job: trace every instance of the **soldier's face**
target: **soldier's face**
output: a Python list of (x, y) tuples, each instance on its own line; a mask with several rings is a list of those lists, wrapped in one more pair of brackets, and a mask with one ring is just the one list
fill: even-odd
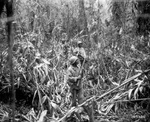
[(82, 43), (77, 45), (79, 46), (77, 47), (82, 47)]
[(78, 61), (77, 59), (73, 65), (75, 67), (77, 67), (79, 63), (79, 59)]

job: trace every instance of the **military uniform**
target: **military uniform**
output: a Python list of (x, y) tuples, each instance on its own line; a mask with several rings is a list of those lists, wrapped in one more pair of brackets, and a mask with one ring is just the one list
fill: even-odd
[(86, 53), (83, 47), (82, 46), (82, 42), (80, 41), (78, 41), (78, 46), (75, 50), (74, 52), (75, 52), (79, 59), (81, 63), (82, 66), (83, 63), (85, 59), (86, 62), (87, 55), (86, 57)]
[(70, 91), (72, 96), (72, 105), (70, 106), (76, 106), (77, 100), (78, 100), (79, 105), (82, 101), (82, 88), (81, 77), (82, 77), (80, 72), (80, 68), (77, 64), (77, 66), (73, 66), (74, 63), (77, 63), (78, 59), (76, 56), (72, 56), (74, 57), (71, 57), (70, 61), (70, 65), (67, 72), (68, 78), (68, 82), (67, 82), (70, 87)]
[(68, 59), (68, 56), (69, 46), (66, 41), (67, 40), (62, 40), (62, 53), (65, 59)]
[(64, 33), (63, 32), (61, 41), (62, 45), (61, 46), (62, 52), (61, 57), (62, 55), (62, 61), (66, 62), (64, 63), (63, 64), (63, 68), (66, 69), (68, 64), (66, 63), (68, 59), (69, 55), (70, 51), (69, 53), (70, 49), (69, 51), (69, 46), (67, 42), (67, 35), (68, 34)]

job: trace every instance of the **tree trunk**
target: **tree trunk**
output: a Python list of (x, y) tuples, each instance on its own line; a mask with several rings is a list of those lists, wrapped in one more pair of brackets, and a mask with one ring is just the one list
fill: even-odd
[[(87, 24), (87, 20), (85, 10), (84, 4), (84, 0), (79, 0), (79, 20), (78, 24), (79, 24), (78, 32), (82, 31), (83, 30), (84, 31), (83, 34), (87, 35), (87, 41), (88, 43), (87, 44), (89, 48), (88, 49), (90, 49), (90, 46), (91, 46), (89, 40), (89, 36)], [(93, 106), (89, 107), (84, 107), (84, 108), (88, 115), (89, 116), (90, 122), (94, 122), (93, 107)], [(88, 50), (88, 57), (89, 55), (90, 50)]]
[(137, 23), (138, 24), (137, 33), (140, 35), (144, 35), (145, 38), (149, 33), (150, 29), (150, 16), (149, 18), (150, 14), (150, 1), (149, 0), (145, 0), (143, 1), (137, 1), (138, 5), (137, 8), (138, 12)]
[(68, 11), (67, 16), (67, 41), (71, 40), (70, 39), (70, 21), (69, 16), (70, 18), (69, 10), (69, 6), (67, 4), (67, 13)]
[(8, 20), (7, 24), (8, 38), (8, 40), (7, 41), (9, 50), (8, 51), (9, 60), (10, 76), (11, 87), (12, 89), (11, 88), (12, 92), (11, 104), (12, 106), (12, 116), (13, 122), (15, 122), (15, 112), (14, 114), (15, 110), (15, 90), (14, 86), (13, 73), (13, 54), (12, 50), (13, 44), (13, 32), (12, 23), (14, 19), (13, 17), (14, 13), (14, 9), (13, 2), (15, 1), (11, 0), (10, 0), (6, 2), (7, 18), (7, 22)]
[(87, 21), (85, 11), (84, 4), (84, 0), (79, 0), (79, 28), (78, 32), (81, 32), (79, 31), (84, 30), (84, 33), (87, 34), (88, 34)]

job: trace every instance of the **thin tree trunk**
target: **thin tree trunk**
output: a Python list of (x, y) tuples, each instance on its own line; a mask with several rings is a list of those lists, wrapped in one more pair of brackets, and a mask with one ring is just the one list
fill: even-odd
[(67, 5), (67, 13), (68, 11), (67, 18), (67, 37), (68, 35), (67, 41), (71, 40), (70, 39), (70, 21), (69, 16), (70, 18), (69, 9), (69, 5)]
[(85, 34), (88, 34), (87, 21), (86, 17), (84, 4), (84, 0), (79, 0), (79, 32), (82, 30), (86, 31), (85, 32)]
[[(88, 59), (86, 60), (90, 60), (89, 59), (90, 46), (91, 46), (89, 37), (90, 37), (88, 32), (87, 21), (85, 10), (84, 5), (84, 0), (79, 0), (79, 21), (78, 25), (79, 23), (79, 28), (78, 32), (81, 32), (79, 31), (84, 30), (84, 33), (83, 34), (87, 35), (88, 39), (87, 37), (87, 42), (86, 42), (88, 46)], [(85, 106), (84, 108), (88, 115), (90, 120), (90, 122), (94, 122), (93, 107), (94, 106), (88, 107), (90, 106)], [(89, 67), (89, 63), (87, 64), (88, 66), (86, 67)]]
[[(88, 59), (86, 60), (89, 60), (90, 50), (91, 45), (90, 40), (90, 36), (88, 30), (88, 26), (87, 28), (88, 25), (86, 16), (84, 4), (84, 0), (79, 0), (79, 22), (78, 23), (79, 27), (78, 32), (81, 32), (79, 31), (84, 30), (83, 34), (87, 35), (87, 39), (86, 44), (88, 47), (88, 51), (87, 56), (88, 54)], [(89, 63), (87, 63), (87, 67), (89, 67)]]
[[(8, 38), (7, 42), (8, 44), (9, 49), (8, 53), (9, 59), (10, 75), (10, 79), (12, 91), (12, 96), (11, 100), (12, 108), (12, 116), (13, 122), (15, 122), (15, 90), (14, 86), (13, 73), (13, 54), (12, 50), (13, 44), (13, 33), (12, 28), (13, 30), (12, 25), (12, 21), (15, 19), (13, 18), (14, 12), (14, 7), (13, 2), (15, 1), (11, 0), (9, 2), (8, 0), (6, 4), (7, 16), (8, 20), (7, 24)], [(10, 19), (11, 17), (11, 21)]]

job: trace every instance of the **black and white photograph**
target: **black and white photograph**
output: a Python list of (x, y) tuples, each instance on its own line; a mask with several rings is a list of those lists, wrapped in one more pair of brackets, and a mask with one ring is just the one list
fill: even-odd
[(150, 122), (150, 0), (0, 0), (0, 122)]

